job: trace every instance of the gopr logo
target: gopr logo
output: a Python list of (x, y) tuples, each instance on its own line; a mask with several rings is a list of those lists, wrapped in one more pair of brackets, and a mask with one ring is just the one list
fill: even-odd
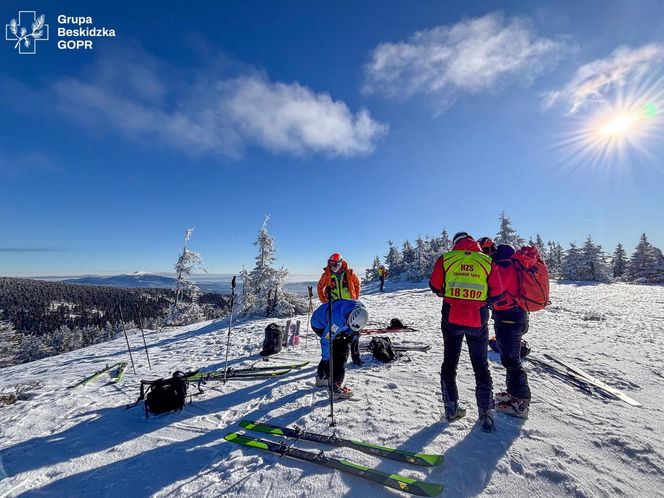
[(43, 14), (38, 17), (35, 11), (19, 11), (18, 20), (12, 18), (6, 26), (6, 40), (14, 42), (14, 47), (19, 54), (28, 55), (35, 55), (38, 42), (49, 40), (49, 25), (45, 23), (45, 17)]

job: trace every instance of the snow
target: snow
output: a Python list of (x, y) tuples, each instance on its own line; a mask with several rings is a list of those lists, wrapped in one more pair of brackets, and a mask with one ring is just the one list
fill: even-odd
[[(583, 392), (531, 364), (527, 364), (533, 397), (528, 421), (497, 415), (497, 432), (485, 435), (475, 424), (474, 381), (466, 351), (462, 352), (458, 378), (461, 400), (469, 408), (467, 418), (450, 424), (441, 421), (439, 374), (443, 341), (439, 331), (440, 301), (422, 285), (408, 285), (380, 294), (371, 291), (362, 298), (370, 312), (372, 324), (385, 324), (395, 315), (420, 331), (390, 335), (395, 342), (431, 343), (434, 347), (427, 353), (415, 352), (393, 364), (380, 364), (364, 353), (365, 365), (359, 368), (349, 363), (346, 380), (356, 393), (354, 399), (336, 402), (337, 435), (410, 450), (445, 454), (445, 464), (432, 470), (380, 459), (347, 448), (331, 448), (298, 440), (296, 447), (318, 450), (386, 471), (445, 484), (444, 496), (663, 496), (664, 454), (664, 386), (662, 333), (664, 329), (664, 286), (552, 284), (552, 306), (532, 315), (528, 340), (536, 357), (549, 352), (581, 368), (644, 404), (643, 409)], [(319, 355), (316, 337), (310, 332), (308, 347), (287, 348), (268, 364), (308, 359), (310, 366), (277, 379), (212, 383), (181, 412), (145, 419), (142, 407), (125, 409), (138, 395), (138, 380), (167, 376), (177, 369), (223, 367), (228, 322), (223, 320), (149, 332), (147, 336), (153, 368), (149, 372), (139, 333), (130, 336), (137, 375), (129, 368), (120, 385), (105, 385), (104, 378), (74, 389), (66, 388), (107, 364), (128, 359), (123, 338), (27, 364), (2, 369), (0, 392), (16, 384), (40, 380), (44, 384), (22, 400), (0, 409), (0, 496), (125, 496), (215, 496), (276, 497), (327, 496), (364, 497), (405, 495), (364, 480), (310, 464), (243, 447), (222, 440), (227, 432), (240, 430), (239, 421), (246, 419), (298, 425), (314, 432), (328, 432), (328, 403), (326, 392), (310, 387)], [(264, 328), (271, 319), (249, 320), (233, 324), (229, 364), (246, 365), (258, 360)], [(504, 389), (504, 371), (497, 361), (490, 362), (496, 391)]]

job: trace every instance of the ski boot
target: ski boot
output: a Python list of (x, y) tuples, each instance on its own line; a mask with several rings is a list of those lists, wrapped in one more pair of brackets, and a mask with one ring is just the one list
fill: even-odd
[(466, 413), (466, 409), (459, 406), (458, 402), (446, 402), (444, 406), (445, 414), (444, 412), (445, 419), (449, 422), (465, 417)]
[(493, 432), (495, 428), (494, 425), (495, 410), (490, 408), (491, 409), (479, 409), (479, 417), (478, 421), (481, 423), (483, 431), (488, 433)]
[(336, 388), (333, 393), (333, 399), (336, 400), (341, 400), (348, 399), (352, 397), (354, 393), (353, 392), (350, 388), (349, 388), (345, 386), (340, 388)]
[(496, 411), (511, 416), (519, 418), (527, 419), (529, 411), (529, 401), (508, 395), (507, 400), (499, 401), (496, 405)]

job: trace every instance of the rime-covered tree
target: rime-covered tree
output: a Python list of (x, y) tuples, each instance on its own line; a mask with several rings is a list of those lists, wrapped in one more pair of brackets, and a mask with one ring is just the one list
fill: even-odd
[[(197, 300), (201, 293), (200, 289), (193, 281), (189, 280), (190, 275), (197, 269), (207, 272), (202, 266), (203, 260), (200, 254), (188, 249), (187, 244), (190, 239), (194, 229), (190, 228), (185, 230), (183, 248), (174, 267), (177, 275), (176, 282), (175, 297), (175, 301), (165, 322), (170, 325), (184, 325), (203, 320), (205, 317), (202, 308), (198, 305)], [(188, 296), (189, 300), (185, 303), (185, 296)]]
[(185, 230), (184, 240), (184, 244), (182, 252), (179, 256), (174, 268), (176, 272), (176, 288), (175, 307), (177, 307), (180, 299), (186, 291), (190, 293), (191, 302), (194, 302), (196, 296), (200, 291), (194, 282), (187, 279), (196, 269), (200, 269), (205, 272), (207, 271), (201, 266), (203, 262), (202, 256), (198, 253), (191, 251), (187, 248), (187, 244), (193, 232), (194, 228), (189, 228)]
[(412, 279), (416, 273), (417, 255), (416, 250), (408, 240), (405, 240), (402, 246), (402, 256), (399, 268), (398, 274), (404, 276), (408, 279)]
[(516, 230), (512, 227), (512, 223), (509, 217), (508, 218), (504, 212), (501, 212), (500, 218), (500, 228), (494, 239), (495, 244), (509, 244), (518, 249), (524, 245), (524, 239), (517, 234)]
[(398, 248), (394, 244), (390, 239), (388, 242), (388, 252), (384, 259), (385, 265), (388, 269), (392, 278), (399, 276), (399, 268), (401, 261), (401, 254)]
[(629, 279), (633, 281), (649, 283), (656, 283), (664, 281), (664, 262), (662, 257), (662, 253), (649, 242), (645, 233), (641, 237), (639, 242), (631, 258), (627, 268)]
[(585, 271), (582, 252), (574, 243), (570, 243), (570, 248), (565, 252), (562, 264), (562, 278), (569, 280), (583, 280), (586, 272)]
[(562, 246), (558, 242), (550, 241), (547, 244), (547, 250), (543, 255), (545, 263), (547, 266), (550, 277), (554, 279), (562, 278), (563, 254), (564, 254)]
[(273, 267), (276, 258), (275, 239), (268, 233), (267, 226), (270, 215), (266, 215), (254, 246), (258, 246), (258, 253), (255, 259), (256, 263), (251, 272), (244, 269), (239, 273), (243, 283), (242, 313), (246, 316), (285, 317), (300, 313), (306, 312), (307, 306), (305, 301), (294, 294), (284, 291), (284, 285), (289, 271), (282, 267), (278, 269)]
[(627, 268), (628, 260), (626, 252), (623, 247), (621, 243), (618, 243), (612, 257), (612, 271), (614, 279), (621, 279), (625, 273)]
[(600, 282), (609, 282), (611, 279), (610, 272), (606, 257), (601, 246), (594, 243), (590, 234), (588, 236), (581, 251), (582, 255), (583, 268), (581, 280)]
[(373, 261), (371, 268), (366, 268), (365, 273), (364, 282), (369, 283), (378, 279), (378, 271), (381, 264), (380, 257), (376, 256)]

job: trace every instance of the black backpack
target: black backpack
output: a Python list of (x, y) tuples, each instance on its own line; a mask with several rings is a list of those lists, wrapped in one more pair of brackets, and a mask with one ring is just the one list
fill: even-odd
[(392, 318), (388, 327), (386, 328), (389, 330), (403, 329), (405, 327), (401, 320), (397, 318)]
[[(185, 405), (188, 386), (188, 375), (176, 370), (171, 378), (152, 381), (141, 381), (141, 398), (145, 400), (144, 403), (147, 417), (149, 412), (156, 415), (174, 411), (181, 411)], [(147, 389), (143, 391), (145, 385), (148, 385)]]
[(269, 356), (280, 352), (282, 348), (283, 332), (282, 328), (277, 323), (270, 323), (265, 329), (265, 335), (263, 343), (262, 350), (259, 354), (262, 356)]
[(393, 348), (391, 340), (387, 337), (373, 337), (368, 345), (368, 348), (376, 359), (384, 363), (392, 362), (399, 357)]

